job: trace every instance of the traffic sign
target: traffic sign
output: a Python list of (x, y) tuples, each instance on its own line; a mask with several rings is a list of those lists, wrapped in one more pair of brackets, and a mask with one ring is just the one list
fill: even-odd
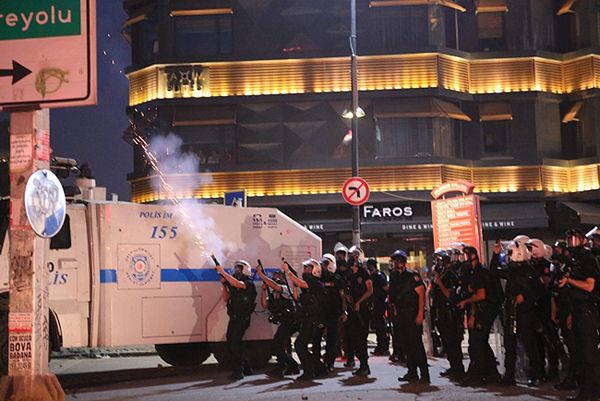
[(1, 0), (0, 5), (0, 107), (38, 105), (45, 107), (56, 107), (90, 105), (96, 104), (96, 45), (95, 0), (37, 0), (33, 1), (13, 0)]
[(239, 191), (225, 192), (224, 197), (224, 203), (226, 206), (243, 207), (247, 207), (247, 199), (245, 190), (237, 190)]
[(342, 194), (344, 198), (347, 203), (353, 206), (359, 206), (365, 203), (368, 199), (370, 195), (370, 189), (369, 185), (366, 180), (359, 177), (351, 177), (345, 181), (342, 190)]

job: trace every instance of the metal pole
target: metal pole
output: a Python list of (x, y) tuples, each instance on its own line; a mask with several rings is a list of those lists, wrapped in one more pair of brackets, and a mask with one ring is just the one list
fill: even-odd
[[(356, 0), (351, 0), (351, 34), (350, 38), (351, 56), (351, 70), (352, 100), (351, 104), (352, 112), (352, 177), (359, 177), (358, 164), (359, 166), (358, 152), (359, 148), (358, 135), (358, 118), (357, 114), (358, 104), (357, 65), (357, 44), (356, 21)], [(353, 206), (352, 215), (352, 241), (355, 246), (360, 246), (360, 206)]]

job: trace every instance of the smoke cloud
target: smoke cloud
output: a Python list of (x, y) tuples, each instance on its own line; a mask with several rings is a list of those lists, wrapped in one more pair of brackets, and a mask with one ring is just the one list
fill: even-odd
[(156, 172), (160, 179), (153, 181), (157, 192), (165, 195), (175, 205), (180, 224), (189, 228), (194, 236), (194, 244), (200, 248), (204, 256), (208, 257), (212, 254), (221, 259), (226, 255), (236, 251), (236, 245), (230, 241), (226, 241), (217, 234), (217, 226), (213, 218), (207, 215), (200, 200), (196, 199), (185, 199), (180, 195), (176, 185), (172, 182), (174, 175), (187, 174), (186, 181), (193, 180), (194, 191), (201, 186), (211, 184), (212, 176), (209, 171), (201, 171), (196, 153), (182, 151), (183, 140), (172, 133), (165, 136), (157, 136), (152, 139), (147, 150), (156, 158)]

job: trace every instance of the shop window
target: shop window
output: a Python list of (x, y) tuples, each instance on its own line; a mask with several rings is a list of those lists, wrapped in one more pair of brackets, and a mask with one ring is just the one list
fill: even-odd
[(180, 16), (175, 17), (175, 51), (178, 56), (211, 56), (231, 53), (233, 49), (233, 41), (232, 26), (233, 18), (232, 14), (221, 14), (219, 15), (202, 15)]

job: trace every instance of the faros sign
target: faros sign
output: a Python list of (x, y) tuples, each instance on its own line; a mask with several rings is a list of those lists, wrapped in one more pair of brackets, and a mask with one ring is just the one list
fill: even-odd
[(363, 218), (366, 220), (398, 219), (406, 218), (414, 216), (413, 210), (412, 206), (408, 205), (404, 206), (400, 205), (396, 206), (385, 206), (365, 205), (363, 208)]

